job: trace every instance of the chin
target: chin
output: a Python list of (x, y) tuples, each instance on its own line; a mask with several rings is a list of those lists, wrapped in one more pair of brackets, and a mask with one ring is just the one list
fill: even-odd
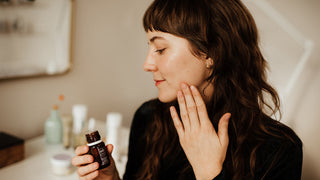
[(169, 103), (175, 101), (177, 99), (176, 95), (170, 95), (172, 96), (168, 95), (163, 95), (159, 94), (158, 99), (163, 103)]

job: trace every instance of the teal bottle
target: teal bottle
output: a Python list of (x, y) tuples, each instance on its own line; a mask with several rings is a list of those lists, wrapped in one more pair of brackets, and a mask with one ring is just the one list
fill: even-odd
[(56, 104), (51, 111), (50, 115), (46, 121), (45, 124), (45, 130), (44, 128), (45, 134), (45, 139), (47, 144), (58, 144), (62, 143), (62, 139), (63, 131), (62, 122), (58, 108)]

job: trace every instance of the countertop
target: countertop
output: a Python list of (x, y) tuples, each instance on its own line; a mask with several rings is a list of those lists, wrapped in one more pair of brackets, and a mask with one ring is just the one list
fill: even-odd
[[(68, 175), (64, 176), (60, 176), (54, 175), (51, 169), (50, 158), (55, 154), (62, 153), (66, 153), (71, 155), (72, 157), (75, 156), (73, 147), (66, 149), (61, 144), (55, 145), (49, 145), (45, 143), (45, 139), (43, 135), (38, 137), (25, 141), (25, 156), (24, 160), (15, 163), (0, 169), (0, 180), (22, 180), (20, 179), (28, 180), (30, 179), (35, 180), (74, 180), (78, 179), (75, 166), (72, 173)], [(126, 162), (124, 162), (126, 158), (122, 156), (123, 162), (117, 161), (116, 164), (120, 176), (121, 178), (123, 174), (125, 169)], [(128, 132), (128, 129), (124, 130)], [(127, 137), (124, 138), (127, 139)]]

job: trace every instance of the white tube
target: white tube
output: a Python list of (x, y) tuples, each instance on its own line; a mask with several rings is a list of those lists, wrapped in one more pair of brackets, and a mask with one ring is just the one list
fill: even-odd
[(120, 160), (119, 145), (119, 138), (118, 138), (121, 125), (122, 121), (122, 116), (120, 113), (114, 112), (110, 112), (112, 113), (108, 113), (106, 119), (106, 140), (107, 144), (112, 144), (114, 147), (113, 153), (113, 157), (116, 161)]

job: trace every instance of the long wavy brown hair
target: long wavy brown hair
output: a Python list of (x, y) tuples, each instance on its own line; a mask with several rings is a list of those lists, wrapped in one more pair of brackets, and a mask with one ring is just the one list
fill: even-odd
[[(279, 138), (288, 139), (293, 142), (291, 131), (274, 127), (286, 127), (280, 123), (270, 118), (275, 113), (280, 113), (279, 108), (280, 104), (278, 95), (274, 88), (268, 84), (266, 74), (266, 62), (259, 48), (257, 28), (254, 19), (248, 10), (240, 0), (155, 0), (146, 11), (143, 19), (144, 31), (163, 31), (187, 39), (190, 45), (190, 49), (196, 57), (205, 54), (215, 62), (211, 74), (206, 81), (213, 84), (214, 88), (211, 101), (207, 105), (208, 113), (213, 125), (216, 129), (219, 120), (224, 113), (231, 112), (232, 116), (229, 125), (229, 144), (224, 167), (228, 175), (227, 179), (256, 179), (255, 174), (257, 158), (257, 151), (269, 136)], [(178, 108), (176, 102), (168, 103), (161, 103), (158, 99), (153, 102), (155, 112), (152, 124), (146, 131), (145, 137), (146, 143), (146, 157), (140, 170), (136, 175), (137, 179), (156, 179), (160, 176), (159, 171), (160, 167), (165, 165), (162, 159), (168, 159), (174, 161), (184, 153), (179, 143), (178, 137), (169, 112), (169, 106), (174, 105)], [(192, 170), (187, 160), (180, 173), (181, 177)], [(261, 179), (269, 172), (266, 171)]]

